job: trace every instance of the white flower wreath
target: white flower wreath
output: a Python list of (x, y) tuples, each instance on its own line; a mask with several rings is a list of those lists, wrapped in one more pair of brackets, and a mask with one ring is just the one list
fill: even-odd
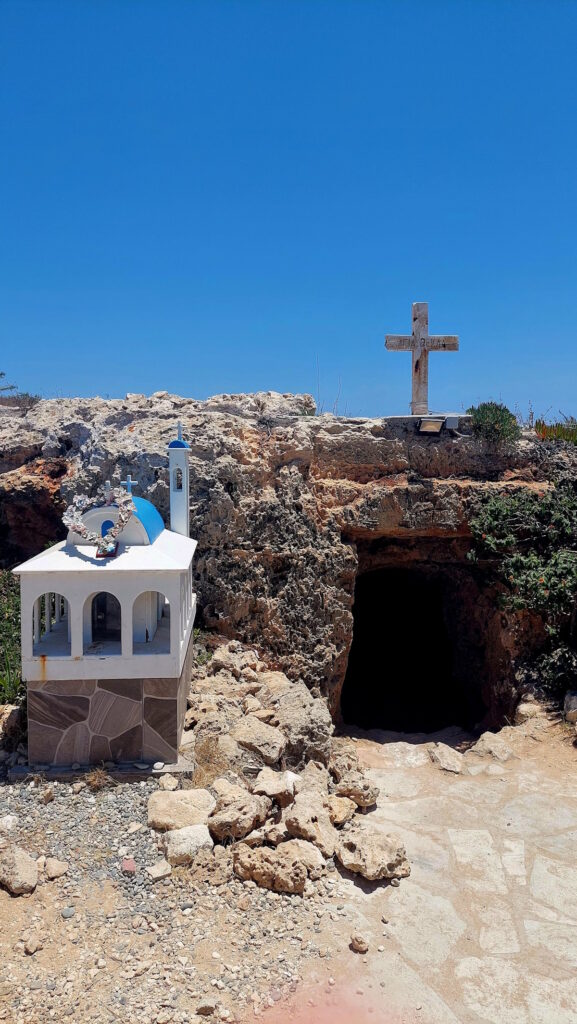
[[(113, 554), (116, 546), (116, 539), (122, 531), (136, 511), (132, 494), (121, 487), (111, 488), (100, 487), (95, 496), (91, 498), (84, 494), (76, 495), (63, 514), (62, 521), (67, 528), (80, 536), (89, 544), (94, 544), (99, 555)], [(88, 530), (82, 518), (88, 508), (116, 504), (118, 511), (118, 516), (116, 524), (112, 525), (104, 535)]]

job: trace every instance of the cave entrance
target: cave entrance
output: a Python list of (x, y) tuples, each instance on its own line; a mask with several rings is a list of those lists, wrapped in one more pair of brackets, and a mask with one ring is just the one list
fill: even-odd
[(452, 572), (428, 566), (421, 568), (387, 568), (361, 573), (355, 582), (353, 639), (341, 699), (341, 712), (345, 723), (367, 729), (381, 729), (407, 733), (431, 733), (454, 725), (470, 730), (482, 719), (487, 709), (481, 697), (484, 655), (472, 614), (468, 614), (457, 580)]

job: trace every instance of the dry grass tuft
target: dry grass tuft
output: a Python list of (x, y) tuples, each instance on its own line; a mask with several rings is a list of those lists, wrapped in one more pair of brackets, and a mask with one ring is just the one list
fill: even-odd
[(196, 787), (203, 788), (209, 785), (217, 778), (228, 770), (230, 766), (229, 762), (219, 749), (219, 735), (211, 734), (197, 740), (194, 751), (195, 768), (193, 778), (193, 782)]
[(83, 778), (87, 786), (92, 792), (96, 792), (112, 784), (112, 780), (106, 771), (103, 767), (95, 767)]

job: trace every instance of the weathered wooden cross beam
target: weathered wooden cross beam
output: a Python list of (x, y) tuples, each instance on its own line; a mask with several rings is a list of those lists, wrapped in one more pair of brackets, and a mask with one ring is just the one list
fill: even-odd
[(412, 336), (387, 335), (385, 343), (387, 350), (394, 351), (412, 351), (412, 393), (411, 410), (413, 415), (428, 415), (428, 356), (430, 351), (458, 351), (459, 343), (457, 336), (429, 336), (428, 331), (428, 302), (418, 302), (412, 305)]

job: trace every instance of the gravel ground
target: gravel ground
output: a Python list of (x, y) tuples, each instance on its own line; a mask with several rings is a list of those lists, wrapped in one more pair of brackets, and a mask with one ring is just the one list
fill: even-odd
[[(0, 943), (0, 1020), (23, 1024), (65, 1020), (107, 1022), (138, 1019), (139, 1024), (182, 1024), (209, 1018), (240, 1022), (294, 996), (310, 961), (321, 961), (326, 974), (331, 954), (326, 942), (334, 922), (346, 916), (341, 877), (334, 869), (315, 885), (315, 894), (308, 899), (271, 893), (230, 877), (219, 887), (197, 879), (187, 868), (174, 869), (171, 877), (155, 884), (144, 870), (159, 860), (158, 834), (147, 827), (147, 801), (156, 781), (108, 785), (98, 791), (36, 780), (0, 788), (0, 817), (15, 814), (17, 821), (8, 836), (33, 856), (52, 856), (69, 863), (68, 872), (60, 879), (42, 882), (31, 896), (14, 898), (0, 891), (3, 926)], [(133, 857), (137, 867), (134, 877), (122, 875), (122, 857)], [(25, 952), (36, 944), (40, 947), (32, 954)]]

